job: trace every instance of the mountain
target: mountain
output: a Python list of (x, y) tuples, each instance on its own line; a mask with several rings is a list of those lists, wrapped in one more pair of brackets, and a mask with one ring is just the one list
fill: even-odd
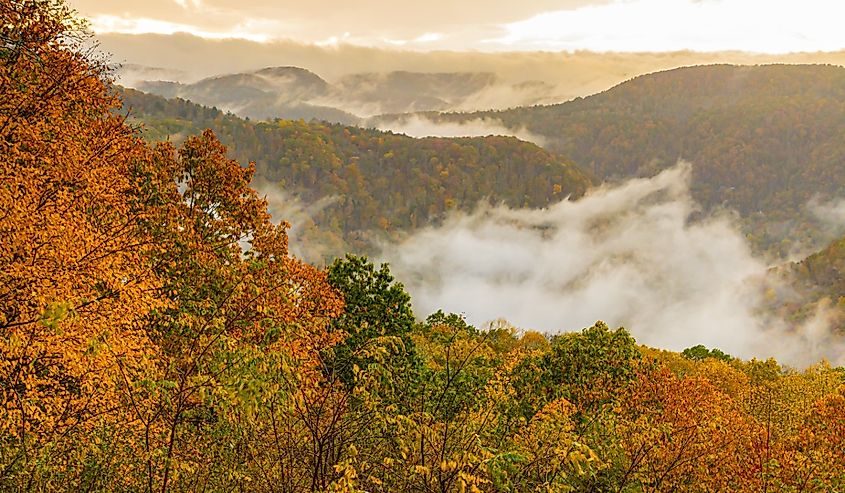
[(555, 105), (470, 113), (424, 115), (435, 122), (464, 122), (478, 119), (499, 120), (509, 129), (525, 129), (544, 138), (548, 149), (565, 155), (605, 182), (656, 174), (683, 159), (693, 163), (692, 194), (708, 210), (726, 208), (738, 211), (748, 234), (757, 247), (783, 256), (804, 242), (809, 235), (824, 239), (806, 206), (813, 197), (824, 199), (844, 196), (845, 179), (845, 67), (818, 65), (782, 65), (748, 66), (716, 65), (689, 67), (637, 77), (600, 94)]
[(376, 130), (317, 122), (279, 120), (272, 122), (254, 122), (179, 99), (167, 99), (130, 89), (121, 90), (125, 109), (136, 124), (143, 124), (143, 136), (150, 141), (167, 140), (179, 141), (210, 127), (229, 148), (232, 157), (244, 163), (256, 162), (256, 182), (279, 208), (274, 212), (294, 222), (293, 234), (312, 250), (303, 252), (311, 258), (327, 258), (347, 251), (372, 252), (376, 242), (413, 229), (437, 223), (451, 210), (472, 211), (480, 202), (503, 203), (513, 207), (541, 207), (568, 197), (580, 197), (591, 184), (591, 179), (575, 165), (533, 144), (509, 137), (439, 138), (419, 139)]
[(216, 100), (229, 104), (233, 101), (240, 101), (248, 98), (261, 97), (273, 93), (287, 101), (305, 100), (325, 95), (328, 91), (328, 83), (315, 74), (303, 69), (292, 67), (278, 67), (264, 69), (251, 73), (226, 75), (204, 79), (192, 84), (181, 84), (177, 82), (157, 81), (140, 83), (140, 89), (155, 89), (162, 95), (168, 97), (191, 97), (201, 104), (206, 100)]
[(507, 104), (528, 105), (565, 99), (557, 94), (555, 86), (539, 81), (528, 81), (517, 84), (508, 84), (499, 79), (495, 74), (486, 72), (422, 73), (402, 71), (383, 73), (366, 73), (349, 75), (340, 79), (335, 86), (333, 97), (345, 107), (360, 115), (373, 115), (414, 111), (442, 111), (500, 107), (503, 100), (508, 100)]
[(249, 73), (226, 75), (208, 78), (189, 84), (167, 81), (145, 81), (135, 84), (139, 89), (168, 98), (180, 97), (201, 104), (220, 108), (249, 118), (258, 119), (288, 118), (293, 119), (317, 119), (349, 123), (357, 121), (357, 117), (333, 107), (308, 103), (308, 101), (320, 98), (327, 98), (330, 92), (330, 87), (328, 83), (312, 72), (296, 67), (272, 67)]
[(361, 123), (361, 117), (389, 113), (483, 109), (556, 102), (566, 99), (553, 84), (532, 80), (515, 83), (507, 82), (490, 72), (464, 72), (430, 73), (403, 71), (357, 73), (343, 76), (331, 84), (312, 72), (298, 67), (271, 67), (256, 71), (215, 76), (188, 83), (167, 79), (169, 74), (162, 69), (145, 69), (133, 65), (120, 72), (130, 87), (168, 98), (180, 97), (203, 105), (215, 107), (252, 119), (316, 119), (345, 124)]

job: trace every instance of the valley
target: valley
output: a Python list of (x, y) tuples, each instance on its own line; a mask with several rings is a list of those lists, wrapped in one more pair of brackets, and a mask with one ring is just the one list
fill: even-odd
[(206, 0), (127, 2), (98, 0), (0, 0), (0, 491), (343, 493), (837, 492), (845, 490), (845, 46), (838, 6), (821, 0), (787, 5), (774, 2), (542, 0), (535, 2), (297, 2)]

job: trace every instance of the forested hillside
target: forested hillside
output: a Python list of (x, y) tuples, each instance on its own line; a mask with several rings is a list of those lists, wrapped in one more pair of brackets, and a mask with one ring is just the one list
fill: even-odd
[(832, 319), (830, 325), (845, 334), (845, 238), (841, 238), (822, 250), (798, 262), (789, 264), (778, 271), (779, 275), (790, 280), (790, 284), (797, 292), (799, 301), (787, 302), (783, 308), (795, 320), (803, 321), (820, 313)]
[(243, 162), (255, 161), (257, 180), (276, 186), (307, 204), (323, 201), (328, 206), (312, 213), (310, 219), (296, 226), (294, 233), (328, 248), (324, 253), (337, 255), (349, 250), (365, 252), (370, 250), (374, 239), (436, 223), (450, 210), (471, 210), (483, 201), (508, 204), (513, 207), (541, 207), (568, 197), (581, 197), (590, 184), (589, 178), (574, 165), (534, 145), (511, 137), (443, 138), (416, 139), (381, 131), (316, 122), (291, 121), (253, 122), (177, 99), (169, 100), (128, 89), (123, 91), (124, 105), (136, 121), (143, 124), (145, 138), (152, 141), (170, 138), (177, 142), (206, 128), (213, 129), (235, 158)]
[(594, 96), (557, 105), (465, 114), (427, 115), (437, 121), (464, 121), (481, 117), (500, 119), (508, 128), (524, 128), (547, 139), (548, 148), (569, 158), (602, 180), (619, 180), (636, 176), (651, 176), (683, 159), (693, 163), (693, 196), (708, 209), (725, 207), (739, 211), (754, 244), (785, 254), (810, 233), (817, 234), (805, 206), (814, 197), (842, 196), (845, 188), (845, 76), (845, 68), (833, 66), (793, 65), (741, 66), (717, 65), (682, 68), (638, 77)]
[[(845, 237), (841, 238), (823, 250), (797, 263), (796, 267), (802, 277), (819, 289), (818, 293), (823, 295), (834, 296), (838, 298), (845, 298)], [(840, 302), (845, 304), (845, 299)]]

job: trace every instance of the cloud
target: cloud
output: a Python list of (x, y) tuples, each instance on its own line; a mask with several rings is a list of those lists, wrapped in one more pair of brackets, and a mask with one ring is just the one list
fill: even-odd
[(790, 364), (807, 364), (824, 356), (835, 362), (845, 362), (842, 340), (834, 344), (821, 315), (805, 327), (795, 328), (761, 313), (763, 284), (769, 266), (753, 256), (730, 216), (723, 215), (689, 223), (690, 214), (697, 209), (689, 194), (690, 165), (682, 164), (651, 179), (635, 179), (615, 188), (600, 188), (577, 202), (563, 201), (544, 210), (516, 210), (503, 207), (483, 207), (471, 214), (454, 214), (441, 226), (420, 230), (398, 244), (383, 246), (383, 257), (411, 293), (417, 312), (424, 314), (440, 309), (465, 313), (471, 323), (477, 324), (503, 317), (520, 327), (555, 332), (581, 329), (599, 320), (628, 328), (641, 343), (678, 350), (698, 344), (716, 347), (742, 357), (777, 357)]
[(792, 3), (767, 0), (700, 1), (692, 0), (627, 0), (542, 13), (530, 18), (507, 24), (504, 28), (507, 34), (486, 41), (491, 47), (504, 46), (522, 50), (543, 49), (550, 50), (641, 51), (667, 51), (684, 49), (702, 51), (739, 50), (762, 53), (783, 53), (809, 51), (833, 51), (845, 48), (845, 35), (838, 21), (845, 13), (842, 3), (825, 0), (805, 0), (799, 9)]
[(523, 128), (515, 130), (505, 127), (501, 121), (496, 119), (484, 119), (480, 118), (461, 122), (436, 122), (422, 116), (415, 115), (397, 120), (377, 120), (374, 125), (381, 130), (405, 134), (412, 137), (468, 137), (498, 135), (511, 136), (542, 146), (545, 142), (543, 138)]
[(260, 196), (266, 198), (268, 205), (267, 209), (276, 224), (285, 221), (290, 224), (288, 232), (290, 252), (298, 257), (313, 261), (323, 258), (325, 246), (315, 242), (306, 242), (301, 241), (303, 237), (308, 235), (314, 228), (313, 219), (317, 214), (338, 202), (341, 198), (337, 196), (325, 196), (312, 203), (304, 203), (297, 197), (283, 190), (277, 185), (263, 181), (257, 181), (251, 184)]
[(272, 66), (297, 66), (311, 70), (331, 82), (352, 73), (402, 71), (433, 73), (464, 72), (485, 72), (495, 74), (503, 83), (518, 84), (532, 80), (545, 82), (558, 88), (558, 94), (566, 99), (602, 91), (637, 75), (689, 65), (719, 63), (750, 64), (777, 63), (825, 63), (845, 65), (845, 52), (767, 56), (738, 53), (697, 53), (684, 51), (669, 53), (601, 53), (579, 52), (568, 53), (528, 52), (493, 53), (440, 51), (426, 52), (356, 46), (349, 44), (342, 31), (337, 35), (339, 43), (321, 47), (311, 44), (283, 41), (261, 43), (238, 39), (207, 39), (185, 33), (167, 34), (99, 34), (97, 38), (103, 50), (111, 54), (113, 63), (128, 63), (184, 71), (193, 79), (214, 75), (251, 71)]
[[(293, 39), (306, 43), (335, 39), (345, 39), (357, 45), (388, 47), (395, 44), (417, 49), (502, 51), (525, 50), (664, 51), (683, 49), (700, 51), (741, 50), (770, 53), (782, 53), (800, 51), (839, 50), (845, 48), (845, 34), (839, 25), (845, 9), (840, 2), (828, 0), (804, 0), (799, 8), (792, 2), (764, 0), (699, 1), (691, 0), (536, 0), (525, 2), (492, 2), (485, 0), (432, 0), (424, 2), (396, 2), (388, 0), (361, 0), (354, 2), (306, 2), (290, 0), (149, 0), (142, 2), (127, 2), (123, 0), (71, 0), (81, 13), (95, 20), (94, 27), (98, 34), (111, 33), (161, 32), (163, 26), (181, 25), (185, 31), (206, 37), (249, 36), (263, 40)], [(102, 23), (98, 19), (123, 18), (123, 23)], [(130, 25), (133, 20), (144, 20), (143, 24)]]
[(826, 231), (835, 236), (841, 236), (845, 231), (845, 199), (837, 199), (824, 201), (817, 198), (812, 200), (808, 204), (808, 208), (813, 215), (825, 226)]
[(89, 19), (94, 31), (108, 33), (113, 32), (136, 35), (141, 34), (149, 34), (170, 35), (178, 33), (187, 33), (207, 40), (236, 39), (261, 43), (269, 41), (270, 37), (259, 29), (255, 29), (256, 25), (265, 25), (272, 24), (265, 21), (249, 20), (222, 30), (205, 30), (193, 24), (177, 23), (158, 19), (142, 18), (129, 18), (121, 16), (105, 15), (99, 15)]
[[(572, 8), (607, 0), (533, 0), (529, 2), (491, 2), (484, 0), (431, 0), (424, 2), (397, 2), (390, 0), (360, 0), (353, 2), (306, 2), (295, 0), (148, 0), (141, 2), (127, 2), (123, 0), (69, 0), (87, 18), (120, 17), (129, 21), (136, 19), (191, 26), (185, 32), (202, 35), (238, 32), (270, 40), (293, 39), (306, 43), (335, 39), (346, 39), (359, 45), (372, 46), (389, 46), (394, 40), (408, 47), (444, 49), (469, 46), (479, 39), (502, 34), (500, 25), (530, 17), (550, 9)], [(96, 33), (138, 33), (137, 29), (126, 25), (94, 22)], [(252, 26), (248, 31), (241, 28), (248, 24)], [(257, 20), (272, 21), (263, 24)], [(145, 32), (162, 32), (155, 29)]]

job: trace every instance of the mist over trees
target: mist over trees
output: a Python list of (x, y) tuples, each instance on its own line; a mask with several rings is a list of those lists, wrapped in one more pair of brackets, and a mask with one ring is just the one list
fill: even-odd
[(572, 163), (533, 144), (510, 137), (439, 138), (417, 139), (389, 132), (318, 122), (279, 120), (268, 122), (249, 121), (179, 99), (168, 100), (128, 89), (122, 92), (126, 112), (143, 125), (145, 139), (153, 140), (170, 138), (177, 140), (211, 127), (222, 141), (230, 146), (230, 154), (243, 162), (254, 161), (256, 165), (256, 182), (271, 199), (284, 191), (286, 202), (295, 197), (306, 205), (322, 202), (326, 205), (307, 215), (293, 230), (300, 240), (314, 249), (303, 252), (312, 260), (325, 261), (349, 251), (372, 254), (378, 252), (378, 242), (396, 238), (397, 234), (440, 222), (452, 210), (470, 211), (481, 202), (502, 203), (515, 207), (543, 207), (555, 201), (583, 196), (592, 179)]
[[(0, 479), (2, 491), (331, 491), (335, 492), (592, 491), (838, 491), (845, 486), (845, 371), (822, 362), (802, 370), (785, 368), (773, 360), (739, 360), (717, 349), (695, 347), (683, 354), (640, 346), (626, 330), (598, 322), (580, 331), (550, 336), (498, 321), (483, 329), (469, 325), (462, 316), (438, 311), (422, 319), (413, 315), (410, 296), (387, 268), (350, 254), (321, 269), (290, 255), (286, 223), (273, 221), (264, 198), (250, 187), (257, 166), (234, 161), (213, 130), (205, 130), (174, 143), (147, 143), (124, 116), (104, 62), (84, 49), (85, 27), (61, 1), (0, 0)], [(515, 147), (524, 171), (540, 169), (538, 181), (554, 193), (582, 191), (588, 180), (569, 165), (553, 162), (541, 148), (511, 140), (430, 140), (419, 150), (398, 137), (394, 148), (380, 147), (392, 137), (362, 130), (359, 137), (386, 160), (447, 148), (455, 161), (436, 169), (443, 176), (486, 163), (475, 155)], [(278, 122), (296, 129), (278, 143), (315, 138), (330, 149), (344, 127)], [(328, 154), (326, 162), (349, 168), (346, 154)], [(517, 195), (512, 200), (531, 204), (532, 196)], [(314, 172), (314, 182), (331, 177)]]
[(687, 67), (637, 77), (602, 93), (556, 105), (517, 108), (501, 111), (426, 115), (435, 122), (458, 122), (483, 118), (499, 121), (513, 130), (524, 129), (545, 139), (546, 147), (567, 157), (602, 181), (652, 176), (675, 165), (680, 158), (693, 164), (692, 196), (707, 210), (729, 209), (739, 212), (750, 241), (759, 251), (786, 258), (795, 250), (819, 249), (833, 239), (813, 215), (812, 200), (842, 199), (843, 167), (842, 137), (845, 133), (845, 67), (829, 65), (770, 65), (750, 66), (710, 65)]

